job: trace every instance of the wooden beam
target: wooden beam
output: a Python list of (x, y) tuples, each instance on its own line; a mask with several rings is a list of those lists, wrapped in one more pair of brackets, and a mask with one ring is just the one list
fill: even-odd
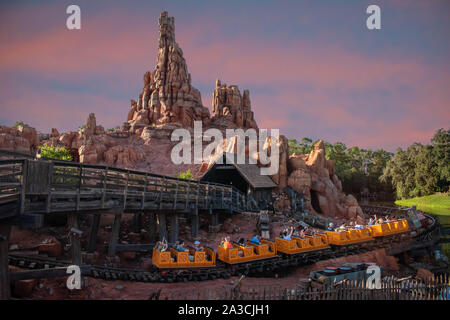
[(126, 182), (124, 192), (123, 206), (123, 210), (125, 210), (127, 202), (128, 186), (129, 175), (129, 171), (127, 171), (126, 178)]
[(217, 226), (219, 223), (219, 216), (217, 212), (215, 212), (211, 209), (210, 208), (211, 220), (211, 225), (213, 226)]
[(149, 217), (149, 222), (150, 222), (148, 231), (149, 239), (152, 242), (154, 242), (156, 238), (156, 216), (155, 212), (150, 212), (148, 213)]
[(110, 241), (108, 251), (108, 256), (114, 256), (116, 253), (116, 248), (119, 236), (121, 223), (122, 211), (118, 212), (120, 213), (116, 213), (110, 236)]
[(198, 237), (199, 227), (199, 221), (198, 208), (196, 208), (192, 210), (191, 215), (191, 237), (194, 239)]
[(9, 241), (11, 230), (11, 226), (10, 221), (6, 219), (0, 222), (0, 300), (9, 300), (11, 296), (10, 285), (10, 276), (8, 260)]
[(142, 229), (142, 214), (140, 213), (135, 213), (133, 216), (133, 232), (138, 233), (140, 233), (141, 227)]
[(167, 241), (167, 237), (166, 233), (167, 231), (166, 224), (166, 213), (164, 212), (159, 212), (158, 215), (158, 223), (159, 239), (161, 240), (166, 239)]
[[(76, 232), (70, 231), (71, 249), (71, 253), (72, 263), (75, 265), (80, 266), (82, 262), (81, 251), (81, 247), (80, 236)], [(79, 229), (78, 218), (78, 214), (72, 213), (70, 213), (68, 219), (69, 229)]]
[(96, 248), (97, 241), (98, 235), (98, 231), (101, 218), (101, 214), (93, 214), (92, 217), (92, 223), (89, 238), (88, 248), (88, 252), (95, 252)]
[[(10, 275), (10, 281), (24, 280), (31, 279), (55, 278), (64, 277), (68, 277), (67, 271), (67, 267), (54, 267), (56, 268), (43, 269), (29, 270), (12, 272)], [(91, 266), (80, 266), (82, 276), (89, 276), (91, 272)]]
[(173, 243), (177, 241), (178, 240), (179, 228), (178, 214), (177, 212), (173, 212), (170, 217), (170, 226), (171, 230), (169, 240), (169, 242)]
[(21, 184), (20, 203), (19, 213), (22, 214), (25, 212), (25, 208), (26, 192), (26, 184), (27, 178), (26, 180), (27, 168), (28, 167), (27, 165), (28, 161), (24, 161), (22, 164), (22, 169)]
[(107, 190), (105, 189), (107, 188), (106, 183), (107, 178), (108, 168), (105, 168), (103, 171), (104, 174), (102, 184), (103, 184), (102, 189), (101, 207), (102, 209), (105, 208), (106, 194)]

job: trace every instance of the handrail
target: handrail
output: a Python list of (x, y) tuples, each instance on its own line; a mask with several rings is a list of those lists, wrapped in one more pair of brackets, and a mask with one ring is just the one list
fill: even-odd
[[(104, 203), (107, 194), (117, 200), (117, 193), (122, 193), (123, 197), (119, 201), (125, 208), (130, 198), (132, 209), (135, 205), (134, 202), (139, 196), (142, 209), (145, 201), (156, 202), (171, 202), (173, 209), (179, 208), (179, 204), (184, 203), (188, 206), (194, 204), (198, 207), (213, 207), (219, 209), (238, 211), (246, 210), (247, 204), (240, 200), (246, 198), (244, 193), (238, 190), (235, 186), (197, 180), (184, 179), (141, 171), (110, 167), (104, 165), (86, 164), (55, 159), (40, 159), (32, 160), (26, 159), (12, 159), (0, 160), (0, 168), (5, 165), (4, 169), (9, 170), (8, 165), (19, 165), (23, 169), (20, 175), (26, 175), (25, 161), (51, 163), (52, 167), (48, 190), (37, 192), (42, 195), (46, 194), (50, 199), (50, 191), (54, 195), (77, 193), (76, 210), (80, 210), (79, 203), (80, 192), (91, 193), (94, 197), (100, 190), (102, 194), (101, 208), (105, 208)], [(157, 199), (151, 194), (156, 192), (160, 194)], [(210, 192), (218, 189), (223, 192)]]

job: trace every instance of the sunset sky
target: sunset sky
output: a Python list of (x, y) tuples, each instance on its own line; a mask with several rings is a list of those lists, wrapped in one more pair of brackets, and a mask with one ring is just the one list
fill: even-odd
[[(182, 49), (192, 78), (192, 85), (201, 91), (203, 105), (210, 108), (216, 78), (239, 86), (240, 90), (249, 89), (253, 112), (260, 128), (277, 128), (289, 138), (311, 137), (368, 148), (383, 148), (390, 151), (418, 142), (427, 143), (438, 128), (450, 128), (450, 1), (412, 1), (408, 0), (370, 1), (268, 1), (264, 0), (214, 1), (91, 1), (72, 0), (68, 1), (1, 1), (0, 6), (0, 125), (12, 125), (19, 119), (43, 132), (49, 132), (53, 126), (61, 132), (75, 130), (85, 122), (90, 112), (94, 112), (98, 123), (107, 128), (122, 124), (126, 119), (131, 99), (136, 99), (142, 89), (144, 72), (153, 70), (156, 63), (158, 41), (158, 17), (163, 10), (175, 18), (176, 41)], [(81, 7), (81, 30), (67, 30), (66, 25), (66, 7), (74, 3)], [(366, 9), (371, 3), (381, 6), (381, 30), (368, 30), (366, 26)]]

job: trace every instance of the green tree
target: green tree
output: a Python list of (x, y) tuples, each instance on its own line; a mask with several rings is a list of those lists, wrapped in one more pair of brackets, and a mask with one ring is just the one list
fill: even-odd
[(450, 130), (439, 129), (431, 140), (432, 145), (423, 145), (419, 143), (415, 143), (411, 145), (404, 151), (400, 148), (392, 159), (388, 161), (380, 179), (384, 181), (390, 180), (395, 189), (397, 198), (402, 199), (425, 196), (440, 191), (447, 191), (450, 184)]
[(306, 137), (302, 138), (300, 142), (299, 142), (295, 139), (288, 139), (289, 145), (289, 154), (294, 154), (292, 153), (301, 154), (307, 154), (311, 152), (313, 150), (314, 146), (313, 140), (309, 138)]
[(437, 166), (436, 171), (437, 180), (436, 185), (436, 191), (442, 192), (446, 192), (449, 190), (450, 172), (450, 130), (445, 130), (441, 127), (435, 134), (431, 140), (433, 148), (432, 152), (432, 156)]
[(41, 158), (57, 159), (69, 161), (73, 160), (68, 150), (63, 147), (58, 147), (45, 145), (40, 146), (41, 154)]

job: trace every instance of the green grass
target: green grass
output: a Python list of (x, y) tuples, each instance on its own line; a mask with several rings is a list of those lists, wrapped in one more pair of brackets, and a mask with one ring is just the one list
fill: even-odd
[(446, 215), (450, 216), (450, 196), (447, 194), (435, 194), (427, 196), (419, 197), (403, 200), (399, 200), (395, 201), (396, 205), (411, 207), (412, 205), (416, 205), (417, 209), (426, 213), (438, 215)]

